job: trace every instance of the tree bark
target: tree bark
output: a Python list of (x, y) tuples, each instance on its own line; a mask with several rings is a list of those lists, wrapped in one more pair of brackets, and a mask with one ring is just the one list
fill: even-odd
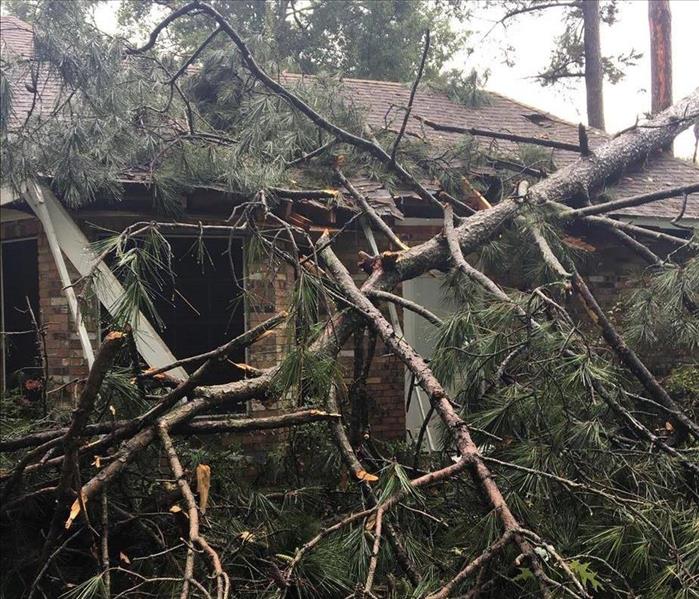
[(583, 0), (582, 7), (584, 26), (585, 81), (588, 125), (601, 130), (605, 130), (603, 91), (603, 74), (601, 50), (600, 33), (599, 0)]
[(699, 88), (695, 88), (693, 92), (672, 106), (646, 122), (640, 124), (617, 136), (601, 147), (596, 149), (594, 155), (580, 158), (566, 167), (559, 170), (546, 179), (531, 187), (528, 195), (534, 203), (544, 203), (549, 201), (569, 203), (572, 199), (588, 197), (606, 183), (621, 175), (626, 168), (642, 162), (655, 152), (671, 143), (680, 132), (690, 127), (699, 114)]
[(650, 36), (651, 82), (651, 114), (657, 114), (672, 104), (672, 55), (671, 30), (671, 11), (669, 0), (648, 0), (648, 13)]

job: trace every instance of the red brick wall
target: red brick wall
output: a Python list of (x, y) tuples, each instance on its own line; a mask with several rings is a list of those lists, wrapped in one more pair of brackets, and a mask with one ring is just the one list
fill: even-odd
[[(40, 318), (46, 332), (51, 388), (85, 376), (86, 368), (55, 265), (37, 220), (24, 220), (12, 223), (2, 223), (2, 239), (36, 237), (38, 241)], [(387, 439), (405, 439), (404, 368), (401, 362), (389, 353), (379, 339), (368, 380), (368, 394), (370, 398), (370, 429), (374, 438)], [(265, 260), (255, 264), (248, 264), (246, 281), (248, 296), (246, 315), (248, 328), (253, 327), (288, 307), (294, 284), (292, 268), (279, 267), (272, 271)], [(629, 275), (641, 267), (628, 251), (614, 244), (601, 243), (588, 261), (586, 270), (590, 284), (602, 304), (610, 308), (619, 299), (618, 292), (627, 286)], [(287, 345), (287, 331), (282, 327), (274, 330), (249, 349), (248, 362), (253, 366), (265, 368), (278, 363), (284, 355)], [(344, 233), (335, 245), (339, 257), (350, 270), (359, 286), (367, 277), (357, 265), (359, 250), (372, 254), (362, 231)], [(440, 232), (442, 226), (406, 225), (398, 224), (397, 231), (400, 238), (412, 247)], [(251, 452), (264, 451), (276, 440), (283, 438), (284, 433), (241, 435), (230, 440)], [(353, 352), (351, 340), (338, 357), (348, 386), (353, 381)], [(284, 407), (278, 404), (265, 407), (254, 401), (250, 408), (253, 413), (273, 413)], [(375, 233), (380, 250), (391, 249), (380, 234)], [(399, 318), (402, 322), (402, 312), (399, 308)]]

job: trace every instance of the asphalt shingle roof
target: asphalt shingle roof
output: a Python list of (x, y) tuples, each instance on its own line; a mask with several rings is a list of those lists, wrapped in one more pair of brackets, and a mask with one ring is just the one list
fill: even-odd
[[(423, 86), (416, 95), (406, 133), (425, 137), (436, 144), (455, 144), (462, 138), (461, 134), (436, 131), (422, 124), (421, 119), (464, 128), (476, 128), (577, 144), (577, 126), (497, 93), (487, 92), (488, 102), (480, 107), (468, 107), (451, 101), (446, 94), (431, 90)], [(39, 71), (35, 94), (31, 91), (32, 83), (31, 68), (34, 51), (32, 26), (14, 17), (0, 17), (0, 50), (5, 58), (8, 53), (26, 59), (24, 70), (12, 82), (12, 112), (10, 126), (21, 124), (31, 110), (44, 111), (53, 107), (59, 95), (60, 83), (46, 72)], [(645, 163), (623, 173), (618, 180), (604, 191), (612, 197), (621, 198), (699, 182), (699, 168), (661, 152), (648, 157)], [(347, 97), (364, 111), (367, 124), (374, 129), (399, 129), (410, 92), (408, 86), (396, 82), (344, 79), (343, 84)], [(683, 198), (672, 198), (618, 211), (619, 216), (667, 220), (676, 217), (682, 210)], [(554, 163), (560, 168), (577, 159), (577, 153), (552, 149)], [(388, 192), (380, 185), (367, 184), (367, 195), (385, 205)], [(699, 219), (699, 195), (689, 197), (684, 218)], [(590, 129), (588, 133), (593, 150), (609, 138), (604, 132)], [(497, 140), (500, 152), (516, 151), (516, 143)], [(283, 74), (284, 80), (290, 83), (301, 81), (301, 75)]]
[[(426, 138), (437, 143), (456, 144), (462, 137), (460, 133), (440, 132), (423, 125), (422, 118), (441, 124), (467, 128), (476, 128), (528, 137), (560, 141), (573, 144), (578, 144), (577, 125), (493, 92), (487, 92), (489, 103), (475, 108), (467, 107), (451, 101), (445, 94), (422, 88), (416, 95), (406, 132)], [(699, 182), (699, 167), (660, 152), (648, 158), (646, 163), (624, 172), (618, 180), (603, 191), (615, 198), (622, 198)], [(410, 88), (402, 83), (351, 79), (344, 79), (343, 84), (349, 91), (347, 97), (365, 109), (367, 123), (374, 128), (399, 129), (404, 117), (404, 108), (408, 103)], [(614, 214), (657, 219), (673, 219), (682, 210), (683, 198), (677, 197), (621, 210)], [(575, 152), (552, 149), (554, 162), (558, 168), (568, 165), (579, 157)], [(695, 194), (689, 197), (684, 218), (699, 219), (699, 196)], [(588, 132), (591, 149), (597, 147), (609, 140), (609, 134), (590, 128)], [(500, 151), (516, 150), (516, 143), (497, 140)], [(300, 75), (287, 75), (288, 80), (300, 79)], [(478, 138), (488, 143), (488, 138)]]
[(47, 113), (54, 108), (61, 91), (60, 81), (34, 59), (35, 55), (33, 26), (13, 16), (2, 16), (0, 20), (0, 56), (3, 61), (11, 65), (11, 76), (8, 77), (11, 93), (9, 124), (10, 129), (21, 127), (30, 113)]

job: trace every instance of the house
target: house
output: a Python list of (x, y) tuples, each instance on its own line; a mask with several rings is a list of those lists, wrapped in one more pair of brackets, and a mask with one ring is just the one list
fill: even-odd
[[(2, 190), (2, 381), (6, 388), (24, 372), (22, 380), (43, 378), (44, 369), (52, 388), (65, 387), (66, 393), (77, 386), (70, 384), (85, 376), (99, 338), (99, 325), (72, 284), (96, 268), (100, 270), (99, 302), (103, 312), (113, 310), (123, 289), (107, 265), (99, 261), (88, 245), (98, 237), (100, 228), (114, 230), (154, 218), (147, 174), (123, 173), (124, 199), (119, 203), (97, 201), (79, 209), (69, 209), (52, 193), (48, 178), (37, 184), (27, 182), (20, 191), (6, 186)], [(156, 368), (215, 347), (286, 309), (295, 278), (291, 268), (270, 269), (265, 263), (250, 261), (245, 241), (214, 229), (229, 217), (231, 200), (223, 190), (202, 187), (182, 199), (185, 217), (177, 219), (181, 226), (164, 231), (172, 246), (176, 283), (157, 307), (163, 323), (150, 323), (143, 314), (135, 324), (137, 348), (145, 365)], [(546, 148), (550, 158), (559, 168), (577, 159), (578, 126), (496, 93), (487, 93), (487, 103), (471, 107), (455, 103), (445, 93), (424, 87), (417, 92), (405, 135), (438, 147), (455, 147), (467, 129), (491, 154), (473, 175), (482, 184), (494, 183), (496, 169), (509, 169), (514, 177), (533, 167), (516, 161), (525, 139), (562, 142), (569, 147)], [(382, 439), (402, 439), (417, 432), (428, 408), (427, 400), (411, 384), (400, 361), (378, 347), (368, 380), (369, 394), (377, 404), (371, 433)], [(358, 211), (351, 197), (338, 188), (332, 207), (296, 189), (287, 207), (289, 217), (313, 235), (327, 228), (338, 232), (344, 227), (341, 258), (345, 264), (356, 265), (358, 252), (376, 255), (391, 244), (364, 221), (352, 220)], [(406, 244), (413, 245), (440, 233), (443, 215), (407, 189), (389, 188), (368, 178), (356, 177), (352, 183)], [(699, 182), (699, 168), (660, 152), (635, 169), (623, 173), (602, 192), (609, 197), (622, 198)], [(608, 233), (578, 230), (590, 252), (590, 281), (603, 302), (628, 283), (627, 272), (643, 268), (643, 263)], [(348, 99), (364, 112), (366, 123), (374, 131), (400, 129), (410, 90), (402, 83), (345, 79), (342, 84)], [(699, 201), (696, 196), (674, 197), (617, 211), (613, 217), (635, 224), (686, 236), (676, 224), (699, 225)], [(49, 110), (57, 94), (57, 81), (39, 72), (27, 87), (30, 70), (12, 83), (13, 97), (10, 125), (22, 122), (30, 111)], [(277, 364), (288, 344), (286, 333), (276, 329), (242, 354), (231, 356), (231, 361), (261, 368)], [(33, 56), (33, 28), (12, 16), (0, 18), (2, 52), (29, 59)], [(426, 355), (430, 352), (430, 327), (419, 316), (390, 305), (389, 314), (411, 343)], [(439, 278), (424, 276), (402, 285), (402, 294), (440, 312)], [(193, 241), (204, 231), (210, 260), (203, 272), (191, 255)], [(48, 361), (40, 364), (33, 318), (41, 325)], [(588, 130), (592, 151), (609, 138), (603, 132)], [(304, 83), (301, 75), (283, 74), (282, 81), (290, 86)], [(241, 375), (233, 364), (214, 381)], [(245, 445), (252, 448), (264, 443), (258, 436), (246, 438)], [(354, 352), (348, 347), (340, 355), (349, 362)], [(440, 191), (436, 183), (424, 181), (430, 192)], [(186, 375), (182, 368), (170, 372), (177, 378)], [(498, 201), (496, 188), (486, 201)], [(364, 274), (354, 266), (358, 280)]]

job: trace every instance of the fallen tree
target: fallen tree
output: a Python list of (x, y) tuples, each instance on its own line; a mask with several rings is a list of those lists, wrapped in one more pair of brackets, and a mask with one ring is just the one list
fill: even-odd
[[(40, 597), (58, 558), (77, 533), (104, 541), (95, 581), (127, 596), (147, 585), (176, 585), (182, 597), (201, 596), (390, 596), (441, 597), (538, 593), (544, 596), (588, 597), (602, 588), (617, 596), (634, 596), (636, 592), (691, 591), (699, 577), (690, 533), (697, 496), (696, 442), (699, 430), (691, 407), (676, 402), (606, 316), (559, 240), (562, 225), (574, 218), (609, 228), (618, 225), (598, 208), (576, 207), (629, 167), (661, 149), (699, 116), (699, 89), (665, 111), (627, 131), (545, 179), (516, 189), (494, 206), (454, 219), (461, 205), (432, 195), (411, 168), (396, 160), (399, 137), (391, 154), (372, 135), (346, 131), (266, 72), (232, 25), (209, 4), (195, 1), (174, 11), (155, 27), (146, 46), (129, 50), (134, 60), (152, 51), (169, 24), (195, 15), (210, 18), (238, 51), (241, 64), (258, 88), (287, 103), (293, 113), (359, 156), (367, 156), (444, 214), (444, 231), (426, 242), (407, 248), (384, 221), (376, 227), (400, 249), (362, 259), (368, 277), (360, 287), (332, 249), (340, 237), (326, 233), (315, 239), (268, 203), (260, 189), (224, 227), (254, 236), (272, 260), (292, 265), (299, 284), (312, 279), (319, 308), (309, 311), (298, 305), (218, 348), (153, 371), (137, 372), (131, 382), (153, 404), (132, 418), (88, 423), (123, 334), (117, 329), (103, 342), (68, 427), (56, 427), (1, 441), (2, 452), (28, 449), (3, 476), (4, 518), (12, 518), (24, 501), (49, 497), (50, 524), (25, 593)], [(341, 465), (330, 469), (336, 475), (346, 470), (353, 480), (341, 511), (323, 510), (317, 515), (302, 502), (299, 512), (316, 516), (320, 528), (287, 546), (270, 539), (285, 525), (287, 513), (269, 508), (274, 493), (247, 511), (257, 530), (226, 528), (219, 520), (204, 534), (205, 518), (174, 437), (298, 427), (328, 421), (315, 435), (338, 446)], [(352, 336), (362, 336), (366, 326), (400, 360), (426, 394), (446, 434), (441, 454), (411, 460), (398, 448), (386, 460), (367, 438), (352, 446), (342, 421), (337, 396), (343, 386), (336, 373), (323, 378), (313, 371), (334, 363)], [(438, 330), (437, 352), (429, 362), (403, 339), (381, 309), (381, 301), (402, 303), (395, 295), (400, 284), (431, 271), (446, 273), (457, 306), (443, 321), (422, 306), (401, 305), (425, 316)], [(99, 496), (113, 500), (117, 488), (131, 516), (161, 547), (138, 560), (154, 561), (183, 549), (185, 566), (170, 565), (166, 576), (133, 567), (134, 557), (111, 559), (109, 507), (102, 507), (103, 531), (96, 531), (90, 517)], [(289, 316), (301, 341), (280, 364), (263, 370), (247, 368), (248, 378), (218, 386), (200, 383), (214, 361), (257, 339)], [(505, 239), (532, 246), (552, 277), (525, 293), (505, 289), (466, 258)], [(165, 452), (172, 485), (155, 511), (177, 530), (174, 545), (121, 487), (126, 480), (149, 478), (147, 464), (158, 441)], [(359, 564), (348, 577), (313, 571), (313, 556), (337, 538), (346, 544), (356, 537), (364, 551), (352, 551)], [(306, 407), (271, 416), (232, 420), (229, 413), (253, 399), (270, 406), (283, 402), (293, 389)], [(662, 277), (668, 268), (697, 273), (695, 245), (679, 237), (674, 239), (688, 255), (666, 254), (651, 276)], [(557, 301), (573, 290), (619, 362)], [(380, 218), (334, 164), (330, 167), (371, 222)], [(167, 379), (167, 371), (191, 363), (199, 366), (186, 380)], [(289, 381), (287, 362), (300, 352), (310, 361)], [(698, 276), (665, 291), (696, 295)], [(155, 222), (120, 234), (120, 243), (159, 227)], [(439, 540), (416, 553), (416, 539), (428, 533)], [(94, 459), (96, 473), (81, 477), (80, 460)], [(634, 198), (621, 206), (665, 198), (661, 192), (648, 199)], [(205, 578), (195, 575), (198, 560), (212, 573)], [(228, 508), (235, 521), (244, 511), (238, 503)], [(638, 395), (629, 375), (636, 377), (648, 398)], [(682, 300), (678, 309), (689, 319), (696, 317)], [(575, 534), (585, 534), (587, 545), (574, 543)], [(171, 77), (171, 92), (186, 96)], [(623, 548), (627, 528), (634, 539)], [(371, 365), (359, 363), (360, 377)], [(451, 539), (440, 527), (457, 531)], [(565, 520), (574, 520), (572, 535)]]

